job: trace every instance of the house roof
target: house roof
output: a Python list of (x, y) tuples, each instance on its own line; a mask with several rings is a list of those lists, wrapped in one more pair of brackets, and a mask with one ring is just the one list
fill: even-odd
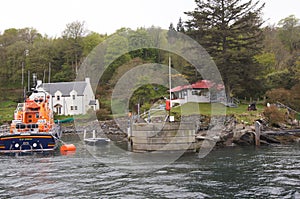
[(182, 90), (186, 90), (187, 89), (192, 88), (191, 85), (186, 85), (182, 86), (178, 86), (171, 89), (171, 92), (178, 92)]
[(89, 103), (89, 105), (96, 105), (96, 100), (90, 100)]
[[(171, 89), (171, 92), (178, 92), (183, 90), (192, 89), (208, 89), (213, 87), (214, 85), (215, 87), (215, 83), (212, 82), (208, 80), (201, 80), (197, 82), (190, 85), (177, 86), (177, 87)], [(217, 87), (217, 89), (221, 90), (224, 89), (224, 86), (220, 84), (218, 84)]]
[(59, 91), (63, 94), (62, 95), (68, 96), (72, 90), (75, 90), (77, 93), (77, 95), (83, 95), (84, 93), (84, 91), (87, 85), (87, 82), (85, 81), (79, 81), (77, 82), (67, 82), (49, 83), (43, 83), (42, 86), (43, 88), (53, 96), (54, 96), (55, 92)]
[(211, 88), (214, 84), (211, 82), (207, 80), (203, 80), (199, 81), (191, 85), (193, 87), (191, 88), (198, 89), (204, 88), (208, 89)]

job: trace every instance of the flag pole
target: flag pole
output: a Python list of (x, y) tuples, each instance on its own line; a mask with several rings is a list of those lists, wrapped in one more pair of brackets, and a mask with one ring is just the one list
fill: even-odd
[(169, 116), (171, 115), (172, 102), (171, 101), (171, 58), (169, 55), (169, 101), (170, 103)]

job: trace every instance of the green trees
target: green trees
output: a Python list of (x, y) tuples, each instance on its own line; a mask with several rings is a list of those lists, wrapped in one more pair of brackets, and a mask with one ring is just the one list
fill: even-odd
[[(39, 79), (49, 82), (48, 75), (51, 69), (51, 82), (56, 81), (72, 81), (76, 76), (76, 72), (81, 63), (91, 50), (108, 36), (92, 32), (88, 32), (84, 27), (84, 22), (80, 22), (76, 21), (66, 25), (66, 29), (62, 32), (62, 37), (56, 38), (48, 38), (47, 36), (43, 36), (35, 29), (31, 28), (15, 29), (13, 28), (5, 30), (3, 34), (0, 34), (0, 85), (3, 87), (11, 86), (17, 88), (21, 88), (22, 85), (27, 88), (27, 73), (36, 73)], [(22, 69), (24, 73), (22, 82)]]
[(94, 32), (89, 32), (85, 37), (84, 36), (82, 40), (83, 50), (83, 57), (85, 57), (98, 45), (102, 42), (104, 41), (107, 36), (108, 35), (102, 35), (98, 33)]
[(284, 45), (288, 48), (291, 54), (297, 50), (299, 50), (300, 48), (300, 20), (295, 17), (294, 15), (290, 15), (290, 16), (280, 20), (278, 24), (280, 28), (279, 33), (280, 40), (281, 40)]
[(11, 85), (15, 86), (16, 84), (21, 85), (22, 64), (25, 69), (29, 69), (35, 66), (34, 62), (30, 62), (30, 60), (34, 60), (36, 57), (30, 52), (35, 50), (34, 47), (34, 43), (40, 39), (41, 35), (36, 30), (31, 28), (17, 29), (12, 28), (4, 31), (4, 34), (0, 36), (0, 49), (1, 53), (0, 62), (0, 66), (1, 76), (0, 85), (5, 85), (8, 81)]
[(278, 26), (269, 26), (262, 28), (263, 23), (261, 16), (264, 6), (258, 1), (254, 2), (250, 0), (246, 1), (236, 0), (195, 0), (197, 6), (194, 11), (186, 12), (190, 19), (184, 22), (184, 29), (182, 29), (182, 24), (181, 19), (178, 23), (177, 30), (184, 32), (199, 42), (209, 53), (217, 65), (224, 81), (228, 96), (236, 96), (240, 98), (249, 97), (259, 97), (266, 96), (266, 92), (272, 90), (273, 93), (281, 93), (281, 91), (290, 92), (288, 102), (291, 106), (296, 107), (296, 102), (299, 97), (297, 88), (299, 88), (300, 66), (300, 61), (299, 57), (300, 49), (300, 20), (293, 15), (287, 17), (279, 21)]
[(237, 95), (250, 95), (252, 96), (256, 94), (260, 85), (258, 80), (256, 78), (259, 72), (258, 66), (253, 58), (256, 54), (260, 53), (261, 48), (262, 34), (261, 26), (262, 24), (261, 14), (264, 4), (260, 5), (256, 2), (249, 1), (245, 2), (240, 0), (195, 0), (197, 6), (194, 11), (184, 13), (191, 17), (191, 19), (185, 22), (186, 26), (186, 33), (199, 42), (208, 52), (213, 58), (219, 69), (224, 81), (228, 95), (234, 94)]
[[(280, 20), (277, 26), (262, 27), (261, 13), (264, 5), (258, 2), (239, 0), (196, 0), (196, 10), (184, 13), (190, 17), (186, 22), (180, 19), (176, 25), (170, 24), (170, 34), (175, 30), (189, 35), (201, 44), (212, 57), (219, 69), (224, 80), (228, 95), (235, 96), (240, 98), (249, 97), (263, 97), (269, 89), (275, 93), (283, 89), (291, 93), (291, 98), (293, 102), (288, 104), (295, 107), (299, 107), (300, 64), (300, 20), (293, 15)], [(13, 28), (5, 30), (0, 36), (0, 85), (3, 89), (7, 87), (18, 88), (27, 87), (27, 73), (37, 73), (38, 77), (47, 83), (51, 68), (51, 82), (60, 81), (72, 81), (76, 76), (77, 70), (83, 61), (96, 46), (110, 36), (114, 36), (115, 40), (109, 40), (103, 62), (107, 64), (112, 61), (99, 82), (101, 87), (105, 85), (105, 89), (98, 89), (104, 91), (113, 89), (113, 82), (123, 74), (125, 70), (136, 66), (135, 64), (153, 63), (168, 64), (168, 56), (172, 56), (172, 67), (182, 74), (191, 83), (201, 79), (201, 75), (185, 60), (181, 57), (159, 49), (147, 48), (135, 49), (140, 46), (156, 46), (160, 43), (168, 43), (167, 39), (159, 37), (159, 28), (153, 27), (147, 30), (143, 28), (132, 30), (128, 28), (121, 28), (111, 35), (104, 35), (86, 30), (84, 22), (75, 21), (66, 25), (61, 37), (51, 38), (42, 35), (34, 28), (17, 29)], [(153, 85), (148, 85), (140, 89), (153, 90)], [(132, 106), (137, 103), (137, 96), (133, 96)], [(181, 46), (180, 39), (175, 39), (175, 43)], [(119, 52), (126, 49), (126, 53)], [(115, 57), (121, 53), (122, 57)], [(139, 90), (136, 95), (143, 92)], [(149, 90), (148, 94), (153, 95)], [(24, 74), (22, 79), (22, 69)]]
[(299, 111), (300, 110), (299, 101), (300, 62), (299, 55), (300, 51), (299, 47), (300, 41), (299, 37), (300, 33), (300, 28), (299, 19), (292, 15), (279, 21), (278, 26), (267, 27), (263, 28), (264, 38), (263, 44), (264, 48), (262, 53), (255, 56), (256, 59), (264, 70), (264, 72), (261, 77), (265, 86), (266, 92), (266, 96), (270, 99), (267, 99), (271, 102), (279, 101)]
[(293, 74), (290, 78), (290, 83), (287, 87), (287, 88), (291, 88), (295, 84), (299, 83), (300, 69), (300, 60), (299, 56), (300, 50), (300, 19), (297, 18), (293, 15), (290, 16), (279, 21), (278, 26), (279, 24), (279, 34), (278, 32), (279, 38), (282, 43), (290, 53), (289, 54), (289, 58), (286, 63), (286, 69), (288, 70), (289, 74)]
[(65, 50), (65, 58), (66, 58), (69, 65), (73, 66), (74, 70), (73, 71), (72, 79), (74, 79), (77, 74), (78, 68), (82, 60), (81, 59), (83, 51), (83, 43), (82, 45), (83, 39), (84, 34), (85, 36), (86, 30), (84, 26), (84, 22), (75, 21), (66, 25), (66, 29), (63, 31), (62, 36), (67, 44), (67, 48)]

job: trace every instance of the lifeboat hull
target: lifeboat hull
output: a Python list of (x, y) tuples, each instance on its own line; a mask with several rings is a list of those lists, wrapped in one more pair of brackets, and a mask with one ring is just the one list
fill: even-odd
[(10, 134), (2, 135), (0, 138), (0, 153), (18, 153), (35, 152), (39, 152), (54, 151), (57, 147), (57, 143), (55, 137), (48, 133), (26, 133), (20, 134), (22, 133), (18, 134)]

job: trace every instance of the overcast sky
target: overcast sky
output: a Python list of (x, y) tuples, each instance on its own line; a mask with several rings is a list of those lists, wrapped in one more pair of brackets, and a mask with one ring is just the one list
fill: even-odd
[[(67, 24), (76, 21), (84, 21), (86, 29), (103, 34), (110, 34), (122, 27), (134, 29), (138, 27), (143, 27), (147, 28), (153, 25), (167, 30), (171, 22), (176, 25), (180, 17), (187, 19), (186, 15), (182, 12), (189, 11), (193, 11), (196, 6), (194, 0), (109, 0), (105, 1), (97, 0), (1, 0), (0, 23), (0, 31), (2, 34), (4, 30), (10, 28), (18, 28), (31, 27), (37, 29), (40, 33), (45, 34), (51, 37), (60, 37)], [(269, 21), (265, 24), (275, 24), (281, 19), (293, 14), (300, 19), (300, 0), (261, 0), (261, 2), (265, 2), (266, 6), (264, 10), (264, 19)]]

